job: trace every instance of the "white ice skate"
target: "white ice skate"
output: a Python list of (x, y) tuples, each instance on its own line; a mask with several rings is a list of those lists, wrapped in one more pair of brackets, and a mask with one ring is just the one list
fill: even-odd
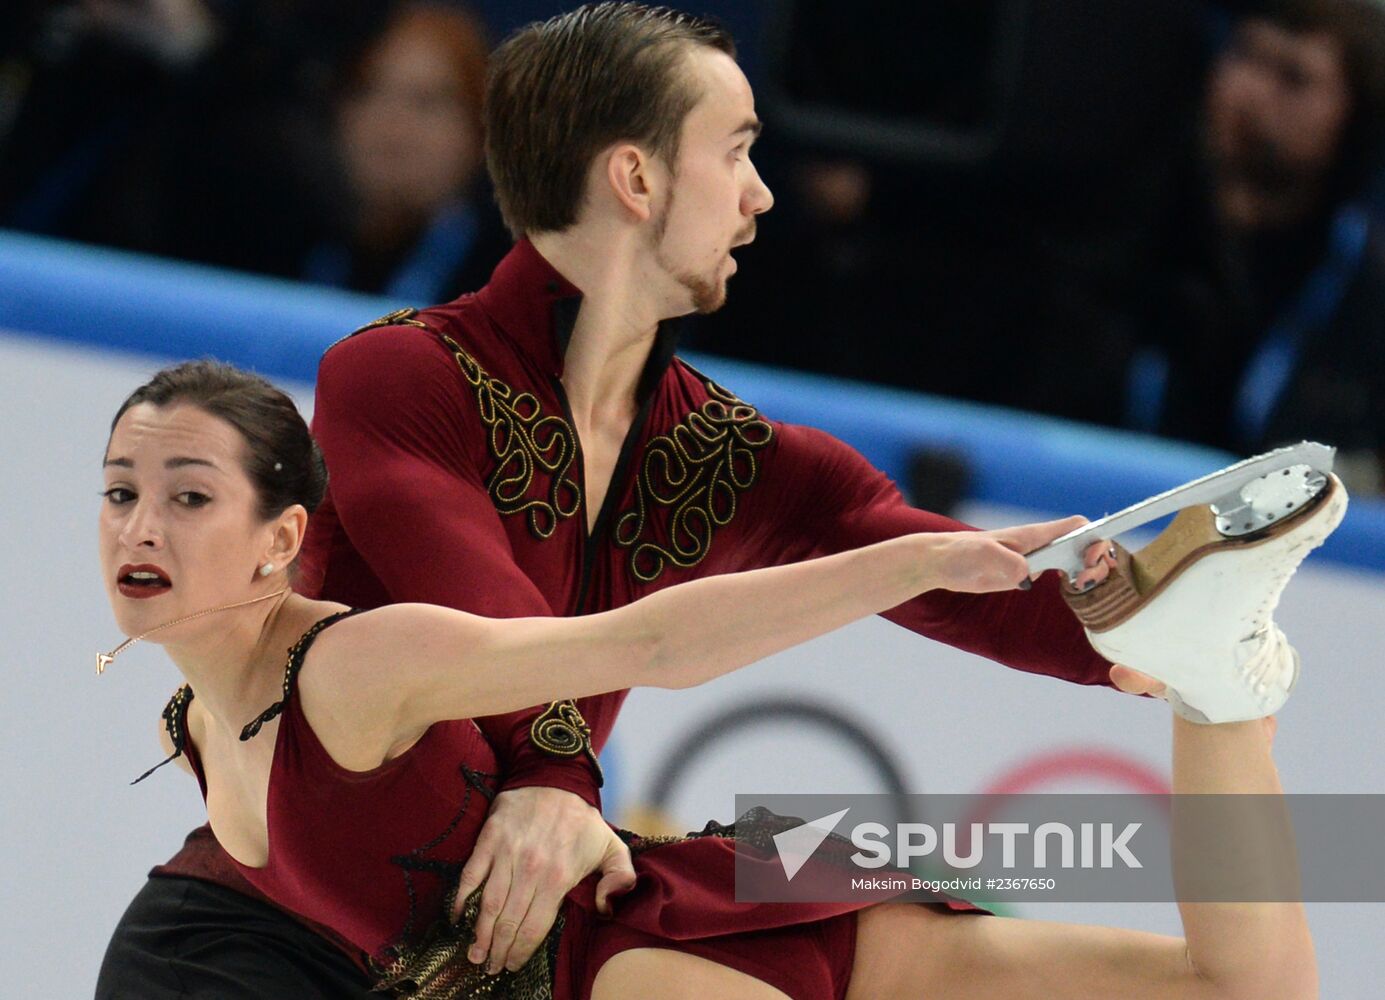
[(1240, 721), (1272, 715), (1282, 706), (1297, 681), (1300, 659), (1272, 618), (1282, 592), (1297, 567), (1340, 524), (1348, 503), (1345, 489), (1330, 471), (1334, 450), (1306, 442), (1243, 462), (1086, 526), (1028, 556), (1031, 571), (1058, 567), (1074, 578), (1082, 568), (1081, 553), (1093, 540), (1112, 537), (1178, 509), (1178, 515), (1156, 539), (1133, 555), (1114, 545), (1117, 565), (1104, 582), (1086, 591), (1064, 588), (1094, 647), (1108, 658), (1164, 681), (1171, 706), (1187, 719), (1205, 723)]

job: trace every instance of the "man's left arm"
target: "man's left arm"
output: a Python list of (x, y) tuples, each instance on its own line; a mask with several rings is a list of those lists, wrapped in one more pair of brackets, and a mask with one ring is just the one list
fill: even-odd
[[(850, 549), (908, 533), (967, 530), (971, 526), (908, 505), (893, 482), (852, 448), (820, 430), (776, 423), (776, 453), (765, 462), (763, 486), (768, 487), (756, 502), (784, 511), (775, 526), (779, 560), (788, 561)], [(922, 635), (1023, 671), (1050, 675), (1080, 684), (1109, 685), (1110, 663), (1093, 650), (1075, 616), (1062, 599), (1059, 573), (1044, 573), (1029, 590), (985, 595), (965, 595), (935, 589), (884, 613), (884, 617)]]

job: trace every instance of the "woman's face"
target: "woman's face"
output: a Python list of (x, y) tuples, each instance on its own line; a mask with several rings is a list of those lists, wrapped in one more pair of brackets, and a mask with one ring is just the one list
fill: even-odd
[[(275, 525), (258, 517), (257, 496), (242, 464), (244, 439), (231, 424), (191, 404), (177, 403), (164, 407), (142, 402), (125, 411), (112, 433), (103, 464), (104, 489), (99, 526), (103, 578), (120, 630), (132, 636), (185, 615), (256, 596), (259, 567), (272, 550)], [(160, 635), (162, 643), (177, 640), (180, 628)]]
[(481, 160), (478, 128), (461, 93), (447, 48), (417, 31), (397, 31), (386, 37), (368, 63), (361, 89), (341, 104), (339, 123), (343, 151), (357, 195), (371, 206), (390, 207), (427, 216), (464, 191)]

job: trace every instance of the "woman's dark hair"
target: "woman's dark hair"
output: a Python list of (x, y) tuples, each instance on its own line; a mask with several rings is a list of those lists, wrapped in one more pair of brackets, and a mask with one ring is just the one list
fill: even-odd
[(238, 430), (245, 442), (244, 468), (259, 498), (258, 513), (262, 520), (272, 519), (289, 507), (300, 503), (311, 514), (323, 500), (327, 484), (327, 472), (324, 460), (295, 404), (286, 394), (261, 377), (220, 362), (203, 359), (165, 368), (129, 395), (117, 411), (111, 425), (111, 431), (130, 407), (146, 402), (161, 407), (185, 402), (226, 421)]

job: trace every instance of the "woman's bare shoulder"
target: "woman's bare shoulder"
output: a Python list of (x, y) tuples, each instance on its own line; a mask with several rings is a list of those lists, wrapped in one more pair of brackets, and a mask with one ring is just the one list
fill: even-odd
[(428, 669), (440, 660), (465, 660), (468, 648), (479, 641), (495, 624), (489, 619), (434, 605), (415, 603), (399, 603), (359, 612), (339, 620), (316, 636), (310, 658), (318, 664), (331, 663), (330, 672), (321, 668), (307, 671), (303, 679), (330, 673), (332, 684), (369, 692), (386, 681), (394, 687), (412, 671)]

